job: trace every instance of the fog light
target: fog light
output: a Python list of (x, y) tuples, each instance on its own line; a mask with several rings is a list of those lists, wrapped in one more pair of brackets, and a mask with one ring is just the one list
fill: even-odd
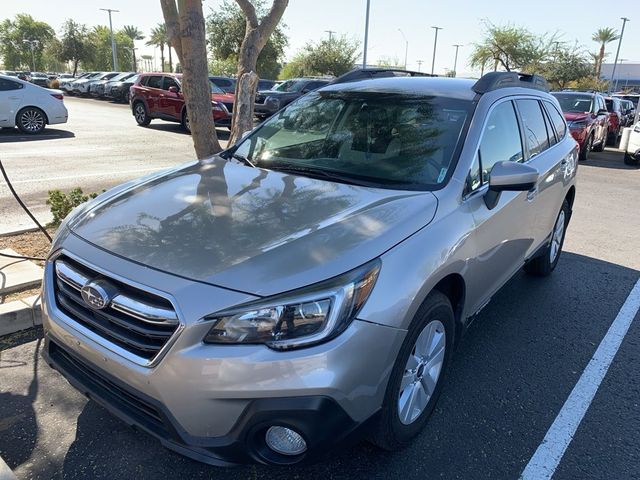
[(291, 429), (279, 426), (272, 426), (267, 430), (265, 438), (267, 446), (274, 451), (281, 454), (291, 456), (301, 454), (306, 451), (307, 447), (305, 440), (298, 433)]

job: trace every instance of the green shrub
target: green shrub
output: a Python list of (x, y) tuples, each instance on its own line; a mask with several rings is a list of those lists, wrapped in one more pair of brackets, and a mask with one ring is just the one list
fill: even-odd
[(59, 190), (53, 190), (48, 192), (49, 197), (46, 203), (51, 207), (50, 209), (53, 216), (53, 219), (49, 226), (59, 226), (64, 219), (74, 208), (87, 201), (94, 198), (99, 194), (96, 193), (84, 194), (81, 188), (75, 188), (67, 194)]

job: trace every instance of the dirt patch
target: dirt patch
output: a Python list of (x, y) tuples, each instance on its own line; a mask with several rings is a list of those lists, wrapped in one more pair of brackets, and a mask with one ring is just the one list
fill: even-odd
[[(40, 230), (35, 232), (29, 232), (16, 235), (4, 236), (0, 237), (0, 250), (9, 248), (15, 251), (19, 255), (37, 258), (46, 258), (49, 252), (50, 244), (48, 240)], [(40, 287), (36, 287), (18, 291), (5, 295), (0, 295), (0, 304), (6, 303), (36, 295), (40, 293)], [(55, 228), (48, 228), (47, 230), (52, 237), (55, 232)], [(35, 264), (44, 267), (44, 261), (34, 261)]]
[[(48, 240), (40, 230), (33, 232), (29, 232), (16, 235), (6, 236), (0, 237), (0, 250), (8, 248), (12, 249), (20, 255), (38, 258), (46, 258), (49, 252), (50, 244)], [(52, 237), (56, 230), (53, 228), (46, 229)], [(43, 262), (35, 261), (38, 265), (43, 266)]]

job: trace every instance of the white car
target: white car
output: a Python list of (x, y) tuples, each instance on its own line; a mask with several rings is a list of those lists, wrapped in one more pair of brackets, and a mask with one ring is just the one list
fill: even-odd
[(640, 165), (640, 121), (634, 125), (634, 126), (629, 138), (629, 140), (625, 154), (624, 162), (628, 165), (633, 165), (635, 166)]
[(31, 134), (38, 134), (44, 129), (46, 124), (55, 124), (66, 123), (68, 118), (68, 112), (64, 104), (62, 91), (44, 88), (11, 76), (0, 75), (0, 128), (12, 128), (16, 126), (24, 133)]

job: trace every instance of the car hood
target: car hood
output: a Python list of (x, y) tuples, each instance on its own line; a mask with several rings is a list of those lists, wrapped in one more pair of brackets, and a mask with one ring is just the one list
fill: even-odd
[(188, 278), (257, 295), (270, 295), (298, 288), (341, 274), (377, 257), (429, 223), (435, 215), (438, 200), (432, 193), (369, 188), (314, 179), (245, 166), (216, 157), (211, 160), (195, 163), (119, 190), (114, 194), (104, 194), (69, 223), (71, 231), (88, 242), (117, 255), (156, 269)]
[(258, 94), (263, 96), (266, 97), (270, 96), (273, 97), (297, 97), (303, 95), (299, 92), (285, 92), (273, 90), (269, 90), (265, 91), (259, 91)]
[(565, 111), (564, 116), (568, 123), (569, 122), (587, 120), (590, 118), (590, 114), (585, 113), (571, 112), (566, 112)]
[(212, 100), (225, 103), (233, 103), (234, 101), (234, 94), (229, 93), (219, 94), (215, 93), (217, 94), (212, 93), (211, 96)]

